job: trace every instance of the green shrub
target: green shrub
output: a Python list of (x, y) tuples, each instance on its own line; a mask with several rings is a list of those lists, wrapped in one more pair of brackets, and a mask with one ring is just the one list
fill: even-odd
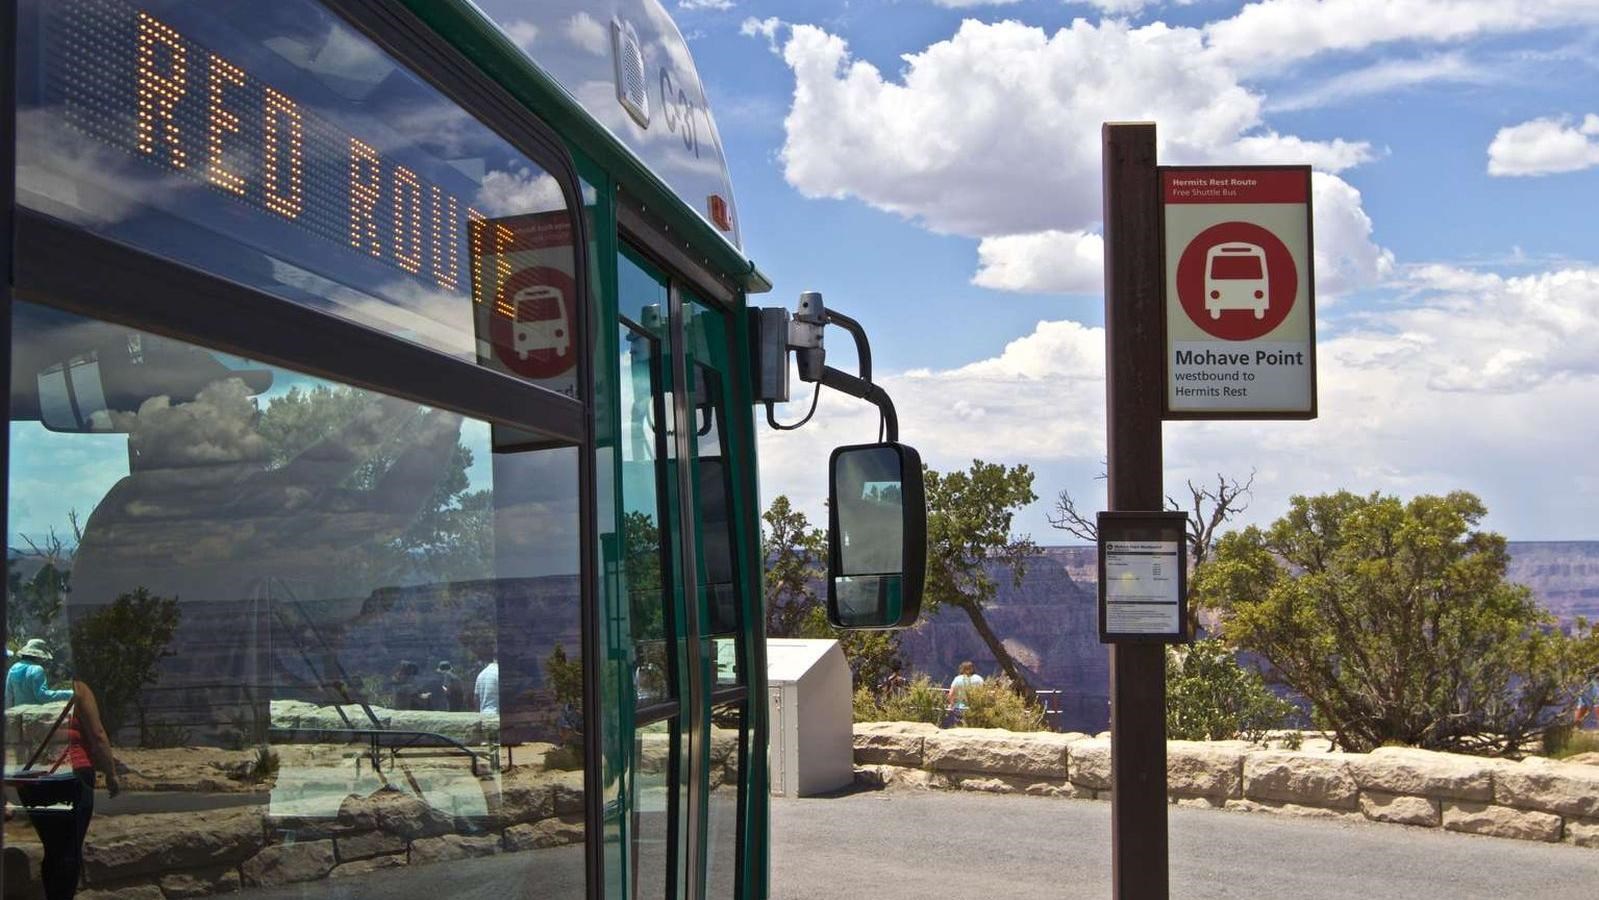
[(938, 725), (944, 717), (947, 692), (923, 674), (913, 679), (904, 690), (895, 692), (882, 699), (881, 708), (887, 720), (925, 722)]
[(863, 686), (855, 690), (852, 697), (853, 722), (879, 721), (879, 707), (869, 687)]
[[(946, 717), (947, 688), (935, 683), (926, 674), (916, 675), (905, 688), (879, 698), (867, 686), (857, 689), (853, 697), (854, 721), (903, 721), (942, 724)], [(965, 727), (1000, 728), (1015, 731), (1047, 731), (1043, 708), (1035, 701), (1029, 701), (1017, 693), (1004, 676), (998, 676), (966, 690), (967, 708), (959, 725)]]
[(1599, 668), (1599, 636), (1581, 623), (1568, 634), (1526, 587), (1509, 581), (1507, 539), (1479, 528), (1488, 511), (1480, 499), (1466, 492), (1401, 499), (1376, 493), (1365, 496), (1342, 492), (1291, 499), (1289, 511), (1267, 528), (1250, 527), (1224, 536), (1193, 578), (1194, 601), (1219, 619), (1220, 633), (1232, 646), (1259, 654), (1308, 705), (1318, 725), (1332, 732), (1340, 748), (1364, 752), (1390, 741), (1435, 750), (1513, 755), (1534, 742), (1547, 726), (1571, 715), (1580, 685)]
[(1544, 755), (1558, 760), (1586, 752), (1599, 752), (1599, 732), (1578, 730), (1573, 728), (1569, 722), (1563, 722), (1545, 730), (1543, 737)]
[(1259, 743), (1265, 738), (1267, 731), (1285, 728), (1298, 712), (1297, 707), (1272, 693), (1257, 673), (1244, 669), (1220, 639), (1196, 641), (1183, 655), (1168, 649), (1166, 665), (1167, 693), (1166, 721), (1168, 738), (1180, 740), (1224, 740), (1240, 738)]
[(1035, 701), (1027, 699), (1015, 691), (1007, 677), (997, 676), (966, 690), (965, 697), (967, 708), (959, 723), (962, 727), (999, 728), (1017, 732), (1046, 731), (1044, 708)]
[(879, 698), (866, 686), (857, 689), (853, 698), (854, 721), (907, 721), (940, 724), (945, 714), (945, 690), (932, 682), (927, 675), (918, 675), (903, 689)]
[(280, 758), (277, 751), (268, 746), (262, 745), (257, 748), (255, 756), (251, 763), (248, 779), (255, 783), (260, 783), (275, 779), (280, 769)]
[(78, 617), (70, 626), (72, 663), (76, 679), (85, 683), (95, 692), (103, 725), (114, 741), (124, 725), (138, 724), (141, 746), (181, 746), (186, 739), (168, 729), (152, 734), (141, 704), (145, 688), (159, 682), (161, 659), (172, 655), (168, 648), (182, 615), (177, 599), (155, 596), (142, 586), (117, 597), (114, 602)]

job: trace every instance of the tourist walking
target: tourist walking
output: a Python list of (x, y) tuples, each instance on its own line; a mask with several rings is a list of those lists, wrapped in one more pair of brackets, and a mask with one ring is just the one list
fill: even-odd
[(29, 639), (16, 655), (19, 659), (10, 667), (5, 680), (4, 704), (7, 709), (20, 705), (30, 705), (67, 700), (73, 697), (73, 690), (50, 689), (47, 684), (47, 677), (43, 664), (52, 660), (53, 656), (44, 640), (39, 638)]
[(455, 712), (466, 711), (464, 689), (460, 678), (453, 670), (453, 664), (445, 659), (437, 664), (434, 680), (438, 686), (434, 689), (432, 698), (434, 710)]
[(1589, 677), (1579, 696), (1573, 724), (1575, 728), (1582, 729), (1584, 720), (1591, 717), (1595, 720), (1595, 724), (1599, 726), (1599, 675), (1594, 675)]
[(482, 669), (475, 680), (474, 693), (474, 698), (481, 714), (499, 714), (499, 676), (497, 660), (493, 660)]
[(391, 677), (391, 687), (393, 694), (392, 709), (405, 711), (428, 709), (429, 695), (424, 691), (419, 678), (420, 668), (414, 661), (402, 660)]
[(890, 663), (890, 671), (879, 683), (877, 687), (879, 697), (886, 699), (897, 696), (905, 692), (908, 686), (908, 682), (902, 671), (902, 661), (896, 658)]
[[(22, 804), (30, 808), (29, 817), (42, 845), (41, 881), (46, 900), (70, 900), (75, 896), (83, 865), (83, 845), (93, 814), (97, 771), (105, 776), (109, 796), (115, 798), (121, 791), (116, 764), (93, 691), (83, 681), (75, 681), (65, 713), (67, 746), (50, 770), (35, 777), (12, 776)], [(64, 761), (71, 770), (71, 776), (58, 776), (53, 773)], [(68, 809), (51, 808), (66, 804)]]
[(947, 692), (946, 707), (948, 715), (946, 727), (960, 724), (968, 708), (967, 695), (971, 689), (984, 683), (983, 677), (976, 673), (975, 665), (971, 660), (960, 663), (959, 672), (952, 680)]

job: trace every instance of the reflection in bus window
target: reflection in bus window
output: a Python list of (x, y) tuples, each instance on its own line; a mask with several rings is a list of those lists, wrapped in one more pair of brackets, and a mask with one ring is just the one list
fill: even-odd
[(676, 751), (680, 728), (676, 718), (639, 726), (635, 735), (634, 758), (637, 771), (633, 801), (634, 859), (632, 896), (641, 899), (667, 897), (676, 854), (675, 833), (671, 823), (678, 804), (678, 771), (680, 756)]
[(735, 635), (740, 627), (739, 590), (735, 579), (731, 472), (727, 464), (725, 406), (721, 375), (708, 366), (696, 364), (690, 368), (693, 420), (697, 426), (692, 438), (696, 451), (698, 534), (702, 584), (707, 614), (704, 630), (707, 635), (717, 636), (714, 645), (717, 682), (721, 684), (738, 684), (738, 647)]
[(620, 435), (622, 530), (622, 573), (632, 640), (635, 725), (632, 792), (632, 897), (670, 897), (683, 874), (677, 855), (688, 805), (684, 762), (689, 745), (682, 715), (684, 690), (680, 676), (685, 664), (685, 648), (678, 638), (686, 624), (681, 621), (680, 532), (674, 527), (677, 498), (674, 411), (671, 397), (667, 281), (628, 252), (618, 255), (620, 325)]
[(306, 0), (140, 0), (23, 0), (19, 36), (17, 203), (170, 259), (575, 397), (579, 314), (569, 199), (554, 175), (399, 64), (322, 5)]
[[(88, 873), (92, 886), (212, 879), (234, 888), (308, 880), (278, 896), (329, 896), (330, 876), (508, 850), (526, 854), (486, 876), (509, 896), (578, 896), (583, 892), (583, 710), (577, 452), (572, 446), (497, 453), (488, 424), (448, 411), (256, 363), (144, 332), (17, 302), (13, 322), (8, 523), (34, 551), (8, 560), (8, 579), (29, 598), (7, 622), (9, 644), (53, 647), (45, 674), (55, 687), (81, 681), (94, 691), (128, 791), (143, 794), (137, 815), (120, 814), (114, 800), (92, 821), (89, 851), (142, 835), (152, 855), (108, 855)], [(32, 694), (5, 711), (7, 771), (58, 755), (60, 697)], [(386, 897), (438, 896), (420, 877), (390, 881)], [(35, 840), (25, 827), (7, 830), (8, 847)], [(195, 852), (158, 850), (166, 838)], [(25, 873), (6, 868), (6, 890)]]
[(637, 702), (641, 707), (676, 697), (672, 636), (675, 630), (671, 609), (670, 568), (666, 565), (664, 467), (666, 439), (662, 349), (660, 339), (630, 324), (621, 326), (621, 442), (623, 519), (622, 526), (623, 577), (630, 606), (633, 638), (637, 655), (636, 682)]
[(707, 798), (708, 833), (707, 897), (737, 897), (737, 887), (741, 875), (739, 863), (743, 856), (741, 777), (747, 763), (744, 736), (744, 700), (716, 704), (712, 709), (711, 721), (709, 791)]

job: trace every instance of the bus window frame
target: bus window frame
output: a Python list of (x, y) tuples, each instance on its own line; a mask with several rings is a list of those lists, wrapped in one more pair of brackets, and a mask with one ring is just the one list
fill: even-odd
[(741, 305), (742, 291), (695, 256), (692, 248), (669, 239), (666, 226), (652, 217), (618, 187), (616, 208), (619, 237), (636, 254), (667, 275), (669, 281), (683, 284), (697, 295), (712, 301), (724, 311), (736, 309)]
[[(17, 0), (0, 0), (0, 72), (6, 77), (0, 77), (0, 203), (4, 204), (4, 214), (0, 218), (0, 345), (9, 349), (11, 344), (13, 265), (14, 256), (16, 112), (17, 89), (16, 66)], [(0, 520), (5, 520), (9, 506), (9, 431), (7, 438), (0, 441)], [(11, 365), (0, 366), (0, 404), (4, 405), (9, 429), (11, 396)], [(7, 729), (0, 728), (0, 759), (6, 759)], [(10, 634), (4, 608), (0, 608), (0, 633)]]
[[(400, 65), (550, 174), (559, 183), (570, 220), (580, 334), (576, 399), (239, 284), (231, 280), (92, 233), (15, 203), (18, 0), (0, 0), (0, 104), (0, 202), (6, 204), (0, 248), (0, 339), (9, 348), (14, 300), (25, 300), (140, 329), (509, 426), (545, 434), (579, 450), (580, 625), (583, 637), (585, 895), (598, 898), (604, 892), (600, 706), (600, 641), (594, 411), (594, 309), (589, 229), (577, 166), (566, 144), (547, 123), (464, 57), (411, 12), (384, 0), (314, 0), (368, 39)], [(0, 441), (0, 509), (8, 501), (9, 441)], [(8, 422), (10, 417), (10, 366), (3, 375)]]

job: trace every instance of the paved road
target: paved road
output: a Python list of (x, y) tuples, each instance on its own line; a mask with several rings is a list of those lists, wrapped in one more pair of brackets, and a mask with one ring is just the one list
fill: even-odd
[(247, 900), (542, 900), (546, 898), (574, 898), (583, 896), (584, 858), (581, 846), (572, 846), (378, 871), (353, 879), (329, 879), (273, 889), (256, 889), (226, 896)]
[[(1004, 900), (1008, 898), (1107, 898), (1110, 894), (1109, 848), (1110, 803), (938, 792), (862, 792), (830, 799), (773, 800), (773, 900), (864, 898), (875, 900)], [(1599, 850), (1480, 837), (1388, 825), (1335, 823), (1224, 811), (1171, 809), (1169, 822), (1173, 898), (1434, 898), (1449, 900), (1553, 900), (1599, 897)]]

